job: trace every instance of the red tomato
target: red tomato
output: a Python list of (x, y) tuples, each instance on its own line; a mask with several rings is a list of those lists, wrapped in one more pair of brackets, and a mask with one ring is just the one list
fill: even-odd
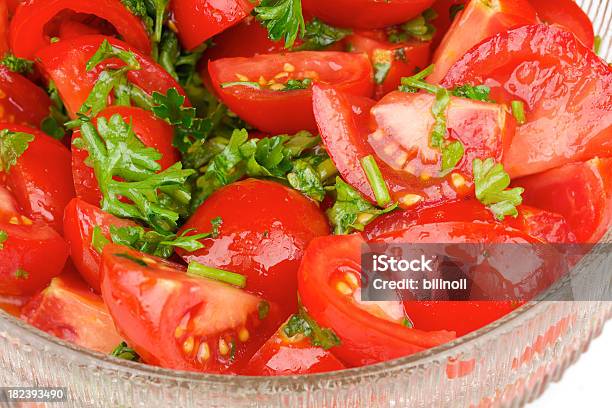
[(232, 26), (236, 24), (249, 15), (256, 4), (248, 0), (173, 0), (171, 4), (171, 9), (176, 26), (178, 30), (178, 34), (184, 47), (190, 50), (195, 48), (208, 39)]
[(369, 0), (335, 0), (331, 2), (328, 0), (302, 0), (304, 12), (313, 15), (333, 25), (343, 27), (351, 27), (367, 29), (375, 29), (406, 22), (417, 16), (432, 5), (435, 0), (395, 0), (391, 1)]
[(246, 371), (241, 374), (254, 375), (277, 376), (307, 374), (344, 370), (345, 366), (329, 351), (312, 344), (310, 339), (300, 334), (288, 338), (284, 331), (285, 323), (277, 331), (259, 350), (248, 363)]
[[(174, 134), (173, 128), (163, 120), (155, 118), (153, 114), (140, 108), (119, 106), (105, 108), (98, 116), (108, 119), (118, 113), (126, 122), (132, 124), (132, 129), (144, 145), (157, 149), (163, 155), (159, 162), (163, 170), (180, 161), (180, 156), (177, 150), (173, 147), (172, 142)], [(77, 148), (73, 144), (72, 149), (72, 170), (75, 189), (78, 197), (91, 204), (100, 205), (102, 198), (93, 168), (86, 165), (85, 161), (88, 157), (88, 152)], [(80, 131), (74, 131), (73, 140), (80, 137)]]
[(414, 72), (424, 68), (429, 64), (431, 42), (425, 42), (413, 39), (400, 43), (393, 43), (388, 41), (388, 32), (385, 30), (356, 30), (354, 34), (346, 38), (346, 42), (352, 51), (359, 52), (364, 52), (368, 54), (375, 69), (378, 64), (389, 64), (390, 67), (386, 76), (379, 83), (377, 82), (375, 93), (378, 98), (398, 88), (402, 77), (411, 76)]
[[(142, 20), (131, 13), (120, 0), (82, 0), (78, 1), (68, 0), (31, 0), (18, 7), (10, 25), (10, 42), (13, 53), (17, 56), (23, 58), (33, 59), (37, 51), (50, 44), (50, 39), (58, 34), (48, 31), (55, 18), (59, 18), (63, 15), (67, 19), (74, 18), (84, 14), (97, 17), (108, 22), (114, 29), (119, 36), (132, 46), (147, 54), (151, 53), (151, 44), (146, 29)], [(66, 13), (69, 9), (73, 13)]]
[(3, 310), (11, 315), (16, 317), (20, 317), (22, 308), (28, 301), (30, 298), (26, 296), (8, 296), (0, 295), (0, 310)]
[(542, 21), (549, 24), (558, 24), (568, 29), (576, 35), (576, 36), (587, 48), (592, 49), (594, 44), (594, 31), (592, 23), (587, 14), (578, 6), (574, 0), (529, 0)]
[(317, 238), (309, 245), (298, 273), (300, 298), (309, 315), (322, 326), (332, 329), (341, 340), (341, 344), (331, 349), (332, 353), (349, 366), (360, 366), (409, 355), (445, 343), (455, 338), (454, 333), (446, 331), (428, 332), (404, 327), (401, 322), (405, 316), (401, 301), (371, 302), (360, 302), (359, 283), (361, 279), (361, 245), (366, 243), (360, 235), (334, 236)]
[(181, 266), (118, 245), (110, 244), (104, 248), (101, 271), (103, 298), (108, 307), (118, 329), (128, 343), (147, 363), (175, 369), (210, 372), (234, 372), (247, 362), (257, 350), (275, 330), (276, 326), (269, 323), (277, 319), (274, 305), (270, 305), (270, 312), (267, 317), (259, 316), (263, 299), (226, 284), (211, 280), (187, 275)]
[(48, 287), (26, 304), (22, 311), (22, 318), (30, 324), (50, 334), (88, 349), (108, 354), (114, 350), (122, 340), (115, 327), (107, 308), (99, 296), (91, 292), (85, 283), (70, 270), (53, 279)]
[[(310, 78), (314, 83), (329, 84), (344, 92), (356, 95), (371, 96), (373, 91), (372, 68), (368, 58), (364, 55), (335, 52), (304, 51), (285, 54), (260, 55), (249, 58), (235, 58), (221, 59), (209, 63), (209, 72), (215, 90), (225, 104), (235, 113), (258, 129), (271, 134), (295, 133), (301, 130), (316, 130), (316, 124), (312, 112), (312, 88), (289, 91), (275, 90), (275, 86), (282, 87), (289, 80), (299, 80)], [(260, 89), (241, 85), (223, 88), (222, 84), (247, 80), (261, 83)]]
[[(396, 211), (380, 217), (367, 226), (365, 232), (367, 237), (371, 238), (394, 231), (399, 231), (418, 224), (434, 224), (440, 222), (484, 222), (492, 224), (499, 224), (492, 213), (481, 203), (476, 200), (465, 200), (425, 209), (420, 211)], [(518, 207), (519, 213), (518, 218), (508, 217), (504, 219), (503, 224), (523, 232), (544, 242), (557, 243), (571, 243), (577, 241), (564, 217), (558, 214), (523, 205)]]
[(99, 48), (102, 42), (106, 39), (114, 46), (124, 50), (133, 52), (142, 69), (135, 71), (130, 71), (127, 76), (130, 82), (139, 87), (149, 95), (156, 91), (165, 94), (169, 88), (176, 88), (181, 94), (185, 95), (179, 84), (160, 66), (151, 59), (125, 43), (111, 37), (97, 36), (84, 36), (52, 44), (39, 51), (36, 55), (38, 66), (48, 78), (54, 82), (70, 115), (74, 118), (91, 91), (101, 71), (110, 68), (117, 68), (125, 64), (116, 60), (110, 60), (100, 64), (91, 71), (86, 71), (86, 64)]
[(368, 135), (365, 129), (366, 115), (355, 115), (354, 112), (365, 109), (352, 107), (350, 97), (334, 90), (315, 86), (314, 93), (314, 111), (325, 146), (341, 175), (367, 198), (374, 202), (374, 195), (360, 163), (361, 158), (374, 153), (393, 199), (405, 208), (421, 205), (427, 206), (470, 194), (472, 190), (472, 160), (478, 157), (492, 157), (499, 160), (514, 131), (514, 122), (502, 106), (460, 98), (452, 98), (447, 113), (447, 124), (452, 139), (460, 140), (465, 147), (465, 154), (454, 172), (442, 178), (436, 176), (441, 168), (439, 151), (429, 147), (430, 134), (434, 121), (430, 110), (435, 97), (430, 94), (417, 94), (394, 92), (386, 96), (370, 110), (372, 132)]
[(99, 274), (101, 259), (101, 255), (92, 246), (92, 238), (95, 226), (99, 227), (106, 238), (110, 240), (110, 226), (118, 227), (135, 226), (134, 222), (116, 217), (101, 210), (97, 207), (86, 202), (76, 197), (70, 202), (66, 208), (64, 218), (64, 233), (70, 247), (70, 251), (72, 262), (80, 274), (91, 287), (98, 292), (100, 292), (100, 278)]
[(297, 271), (306, 247), (310, 241), (316, 237), (329, 234), (329, 227), (323, 212), (311, 201), (298, 192), (275, 182), (249, 179), (225, 187), (216, 192), (205, 201), (183, 227), (182, 231), (193, 228), (195, 234), (211, 231), (211, 221), (217, 217), (221, 217), (222, 223), (217, 237), (203, 240), (204, 248), (195, 252), (177, 251), (186, 262), (196, 261), (202, 264), (247, 275), (247, 290), (281, 306), (283, 319), (297, 310)]
[(504, 157), (505, 168), (513, 178), (540, 172), (568, 163), (612, 154), (612, 114), (610, 116), (612, 87), (612, 69), (589, 49), (585, 47), (571, 34), (559, 28), (545, 25), (533, 25), (518, 28), (496, 36), (470, 51), (452, 67), (442, 85), (449, 87), (469, 83), (491, 86), (491, 98), (501, 103), (509, 104), (514, 100), (522, 101), (525, 106), (526, 123), (518, 127), (510, 149)]
[(32, 83), (30, 80), (16, 73), (12, 72), (4, 66), (0, 65), (0, 122), (23, 124), (39, 127), (44, 118), (48, 116), (51, 102), (46, 92)]
[(448, 31), (454, 18), (456, 18), (457, 13), (463, 9), (468, 0), (436, 0), (432, 7), (438, 16), (431, 23), (436, 29), (432, 45), (433, 49), (437, 48), (441, 41)]
[(583, 163), (573, 163), (539, 174), (515, 180), (515, 184), (525, 187), (524, 202), (528, 204), (561, 214), (567, 219), (575, 234), (579, 243), (597, 243), (612, 226), (612, 159), (595, 159)]
[(89, 35), (95, 35), (99, 34), (112, 35), (113, 33), (104, 32), (100, 29), (83, 23), (81, 22), (68, 19), (61, 21), (58, 28), (58, 37), (62, 40), (69, 40), (80, 36)]
[(61, 233), (63, 227), (62, 222), (64, 209), (67, 204), (75, 195), (74, 189), (71, 181), (72, 176), (70, 166), (70, 152), (62, 143), (41, 132), (29, 127), (17, 125), (0, 124), (0, 129), (7, 129), (11, 131), (28, 133), (33, 135), (34, 139), (5, 176), (6, 187), (10, 190), (15, 197), (24, 215), (32, 219), (46, 222)]
[(6, 1), (0, 1), (0, 58), (4, 56), (5, 52), (9, 51), (8, 36), (8, 32), (9, 16), (8, 5)]
[(434, 55), (433, 61), (434, 65), (434, 72), (426, 79), (432, 83), (439, 83), (444, 77), (452, 65), (464, 55), (467, 51), (487, 38), (516, 26), (528, 24), (533, 24), (538, 22), (536, 13), (527, 0), (500, 0), (493, 2), (475, 0), (467, 3), (465, 9), (458, 14)]

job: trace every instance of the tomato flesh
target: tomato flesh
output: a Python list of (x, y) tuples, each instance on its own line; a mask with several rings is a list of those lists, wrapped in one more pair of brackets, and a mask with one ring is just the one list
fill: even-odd
[(129, 344), (147, 363), (167, 368), (192, 371), (233, 373), (240, 369), (275, 330), (276, 326), (270, 326), (269, 322), (275, 319), (275, 305), (271, 304), (268, 316), (260, 315), (263, 299), (226, 284), (204, 278), (192, 277), (186, 274), (182, 266), (117, 245), (107, 244), (103, 251), (101, 271), (102, 281), (102, 296), (109, 309), (117, 328)]
[(49, 114), (51, 102), (47, 94), (40, 88), (36, 86), (28, 79), (16, 73), (11, 72), (4, 66), (0, 64), (0, 122), (9, 123), (21, 124), (39, 127), (41, 123)]
[(558, 24), (568, 29), (575, 34), (578, 38), (587, 48), (592, 49), (594, 44), (594, 31), (592, 23), (587, 14), (578, 6), (574, 0), (528, 0), (535, 9), (538, 15), (543, 22), (550, 24)]
[(50, 334), (88, 349), (108, 354), (114, 350), (122, 340), (115, 327), (107, 308), (100, 297), (91, 292), (85, 283), (81, 281), (77, 275), (69, 271), (53, 279), (50, 285), (26, 304), (22, 311), (22, 318), (31, 325)]
[[(330, 84), (338, 89), (354, 95), (371, 96), (373, 91), (372, 68), (368, 58), (364, 55), (334, 52), (310, 51), (304, 51), (285, 54), (258, 55), (250, 58), (228, 58), (209, 62), (208, 70), (215, 90), (223, 102), (236, 114), (261, 131), (272, 134), (296, 133), (301, 130), (316, 131), (316, 124), (312, 111), (312, 88), (293, 90), (275, 90), (278, 86), (282, 87), (290, 80), (312, 79), (313, 83)], [(222, 84), (238, 81), (250, 81), (259, 83), (260, 88), (238, 85), (223, 88)]]
[(542, 25), (520, 27), (498, 35), (472, 49), (451, 68), (442, 85), (449, 87), (465, 84), (484, 84), (490, 86), (492, 99), (500, 103), (510, 104), (513, 100), (523, 101), (525, 108), (526, 123), (518, 127), (512, 143), (503, 161), (506, 170), (513, 178), (537, 173), (572, 162), (587, 160), (596, 156), (606, 157), (612, 154), (612, 117), (610, 113), (612, 86), (612, 69), (589, 49), (585, 47), (571, 34), (557, 27)]

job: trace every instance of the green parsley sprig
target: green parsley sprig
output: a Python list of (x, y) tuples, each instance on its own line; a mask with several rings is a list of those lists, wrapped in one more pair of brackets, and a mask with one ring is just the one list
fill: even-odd
[(4, 66), (9, 70), (18, 74), (27, 75), (32, 73), (34, 68), (34, 62), (26, 59), (16, 57), (8, 51), (0, 61), (0, 65)]
[(516, 207), (522, 203), (522, 194), (525, 190), (519, 186), (512, 189), (508, 189), (511, 182), (510, 177), (501, 164), (496, 162), (492, 157), (485, 160), (475, 159), (473, 163), (473, 169), (476, 195), (477, 199), (487, 207), (500, 222), (507, 216), (518, 217), (518, 211)]
[(34, 140), (34, 136), (28, 133), (20, 132), (14, 132), (7, 129), (2, 129), (0, 132), (0, 171), (8, 172), (12, 166), (16, 165), (18, 159), (27, 149), (29, 147), (29, 143)]
[(303, 307), (300, 307), (299, 312), (291, 316), (287, 322), (282, 328), (284, 334), (290, 338), (298, 335), (302, 335), (308, 338), (313, 346), (320, 347), (326, 350), (330, 349), (341, 344), (341, 341), (332, 329), (322, 327), (311, 317), (307, 314)]
[(256, 17), (268, 31), (270, 39), (276, 41), (285, 40), (285, 48), (291, 48), (299, 35), (304, 36), (306, 28), (302, 10), (301, 0), (262, 0), (259, 6), (254, 9)]
[(111, 352), (111, 356), (126, 360), (138, 362), (140, 361), (140, 357), (133, 349), (128, 346), (126, 342), (122, 342)]

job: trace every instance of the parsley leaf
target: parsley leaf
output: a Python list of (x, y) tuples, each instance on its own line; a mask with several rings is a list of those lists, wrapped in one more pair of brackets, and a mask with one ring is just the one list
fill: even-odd
[(321, 50), (343, 39), (348, 35), (352, 34), (352, 30), (338, 28), (328, 25), (316, 18), (313, 19), (305, 25), (305, 31), (303, 37), (304, 42), (293, 49), (301, 51), (308, 50), (313, 50), (311, 51)]
[(283, 91), (300, 90), (307, 89), (311, 87), (312, 83), (312, 79), (308, 78), (303, 78), (305, 79), (298, 80), (294, 79), (288, 80), (285, 84)]
[(0, 65), (3, 65), (11, 71), (16, 73), (25, 75), (33, 73), (34, 62), (26, 59), (18, 58), (8, 51), (0, 61)]
[(493, 102), (490, 98), (490, 88), (485, 85), (478, 85), (474, 86), (467, 84), (455, 88), (451, 91), (453, 96), (462, 97), (470, 99), (475, 100), (486, 102)]
[(518, 211), (516, 207), (522, 203), (522, 198), (523, 188), (518, 187), (508, 190), (511, 181), (509, 175), (505, 171), (502, 164), (495, 162), (493, 158), (489, 158), (484, 161), (476, 158), (473, 163), (473, 167), (476, 196), (480, 202), (484, 204), (494, 215), (499, 221), (503, 220), (507, 216), (518, 217)]
[(18, 268), (14, 273), (15, 278), (25, 280), (29, 278), (29, 273), (23, 269), (22, 268)]
[(425, 42), (427, 41), (431, 41), (436, 32), (436, 28), (430, 23), (438, 17), (436, 13), (432, 8), (424, 11), (421, 15), (401, 25), (393, 26), (387, 30), (387, 38), (390, 43), (398, 43), (405, 42), (412, 38)]
[(27, 150), (29, 143), (34, 140), (34, 136), (30, 134), (22, 132), (15, 132), (4, 129), (0, 131), (0, 171), (8, 172), (12, 166), (14, 166), (21, 155)]
[(53, 81), (51, 81), (46, 89), (52, 102), (49, 116), (43, 119), (40, 126), (42, 131), (56, 139), (61, 140), (65, 136), (66, 132), (64, 125), (69, 119), (65, 107), (57, 89)]
[(0, 230), (0, 249), (1, 251), (4, 247), (3, 246), (4, 242), (6, 242), (8, 238), (8, 234), (4, 231), (2, 230)]
[(140, 357), (133, 349), (128, 346), (126, 342), (122, 342), (111, 352), (111, 356), (113, 356), (121, 359), (128, 360), (138, 362), (140, 361)]
[(301, 306), (298, 314), (292, 315), (282, 329), (284, 333), (287, 337), (293, 337), (297, 335), (302, 335), (310, 339), (312, 345), (328, 350), (333, 347), (341, 344), (340, 340), (333, 330), (328, 328), (324, 328), (318, 325), (315, 320), (310, 317)]
[(323, 200), (325, 196), (325, 189), (320, 174), (308, 160), (300, 159), (293, 163), (293, 168), (291, 172), (287, 174), (287, 180), (292, 187), (297, 190), (319, 202)]
[(254, 9), (257, 19), (267, 28), (270, 38), (274, 41), (279, 41), (284, 38), (285, 40), (285, 48), (291, 48), (294, 44), (297, 38), (298, 34), (304, 35), (306, 29), (302, 9), (301, 0), (262, 0), (259, 6)]

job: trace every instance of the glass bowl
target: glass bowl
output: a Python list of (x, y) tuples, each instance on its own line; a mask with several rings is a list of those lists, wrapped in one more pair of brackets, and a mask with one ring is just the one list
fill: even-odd
[[(559, 380), (564, 372), (588, 347), (592, 339), (599, 335), (605, 322), (612, 317), (612, 301), (567, 301), (573, 282), (564, 278), (539, 301), (528, 303), (511, 314), (475, 332), (444, 345), (418, 354), (370, 366), (329, 373), (286, 377), (235, 377), (174, 371), (122, 360), (87, 350), (48, 335), (32, 327), (0, 310), (0, 386), (45, 386), (68, 387), (68, 402), (60, 405), (71, 407), (307, 407), (451, 407), (514, 407), (523, 405), (539, 396), (550, 382)], [(612, 55), (612, 1), (577, 0), (593, 21), (596, 32), (602, 37), (600, 53), (607, 61)], [(612, 232), (603, 241), (612, 244)]]

